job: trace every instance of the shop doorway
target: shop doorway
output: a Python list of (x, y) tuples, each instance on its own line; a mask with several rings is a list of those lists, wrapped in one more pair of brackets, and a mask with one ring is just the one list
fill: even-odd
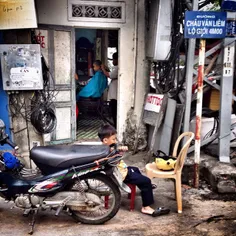
[(118, 52), (118, 30), (83, 29), (75, 29), (75, 76), (76, 86), (77, 124), (77, 133), (76, 137), (78, 142), (95, 142), (99, 141), (97, 135), (98, 130), (103, 124), (108, 123), (114, 126), (114, 120), (111, 113), (110, 106), (110, 102), (108, 98), (108, 88), (111, 81), (109, 77), (105, 77), (107, 81), (108, 86), (107, 88), (103, 87), (96, 96), (90, 96), (89, 93), (85, 95), (81, 92), (86, 86), (90, 86), (93, 90), (96, 86), (91, 82), (96, 76), (96, 80), (100, 81), (104, 79), (104, 73), (102, 73), (101, 78), (97, 76), (96, 71), (94, 71), (93, 65), (94, 61), (98, 60), (102, 62), (110, 73), (113, 69), (113, 62), (112, 57), (115, 52)]

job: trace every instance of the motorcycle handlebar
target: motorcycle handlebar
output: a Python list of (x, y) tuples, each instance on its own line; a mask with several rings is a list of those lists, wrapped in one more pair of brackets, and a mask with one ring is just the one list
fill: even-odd
[(115, 155), (100, 159), (94, 162), (98, 163), (96, 164), (101, 164), (106, 161), (111, 161), (118, 157), (121, 158), (121, 155), (119, 154), (115, 154)]

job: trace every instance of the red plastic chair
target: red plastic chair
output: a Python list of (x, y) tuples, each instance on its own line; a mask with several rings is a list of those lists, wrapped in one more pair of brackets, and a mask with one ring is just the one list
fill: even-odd
[(105, 207), (104, 205), (105, 209), (108, 209), (109, 200), (109, 196), (105, 196), (104, 201)]
[(127, 184), (130, 188), (131, 189), (131, 193), (129, 194), (128, 195), (128, 199), (130, 199), (130, 211), (133, 211), (135, 207), (135, 203), (136, 191), (136, 185), (131, 184)]
[[(131, 190), (131, 193), (128, 194), (128, 199), (130, 199), (130, 211), (133, 211), (135, 207), (135, 203), (136, 189), (136, 185), (131, 184), (127, 184)], [(109, 196), (105, 196), (104, 199), (104, 205), (105, 209), (108, 209), (109, 201)]]

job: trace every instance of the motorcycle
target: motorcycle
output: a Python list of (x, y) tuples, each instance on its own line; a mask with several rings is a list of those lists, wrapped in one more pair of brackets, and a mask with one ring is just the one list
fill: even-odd
[[(24, 209), (24, 216), (32, 215), (31, 228), (29, 234), (33, 233), (36, 217), (39, 210), (54, 210), (57, 217), (61, 211), (65, 211), (77, 221), (87, 224), (102, 224), (114, 217), (120, 208), (121, 196), (120, 188), (130, 194), (130, 188), (123, 183), (121, 174), (115, 165), (123, 158), (116, 149), (111, 152), (109, 147), (102, 145), (58, 145), (56, 146), (40, 146), (32, 148), (30, 152), (30, 159), (34, 162), (37, 167), (36, 169), (27, 169), (21, 164), (13, 168), (8, 166), (3, 152), (0, 161), (0, 196), (6, 200), (13, 201), (16, 208)], [(10, 141), (9, 137), (5, 132), (5, 123), (0, 119), (0, 145), (9, 144), (14, 150), (13, 155), (18, 148), (17, 145)], [(13, 161), (16, 156), (12, 155)]]

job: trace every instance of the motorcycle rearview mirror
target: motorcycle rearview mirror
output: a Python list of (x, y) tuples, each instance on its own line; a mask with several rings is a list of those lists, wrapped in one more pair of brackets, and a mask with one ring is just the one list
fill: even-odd
[(3, 128), (5, 129), (5, 122), (4, 124), (3, 120), (0, 119), (0, 129), (4, 129)]
[(3, 120), (0, 119), (0, 140), (4, 139), (5, 135), (5, 122), (4, 124)]
[(5, 122), (4, 124), (3, 120), (0, 119), (0, 145), (8, 144), (16, 150), (18, 150), (18, 146), (11, 141), (8, 137), (8, 136), (5, 132)]

